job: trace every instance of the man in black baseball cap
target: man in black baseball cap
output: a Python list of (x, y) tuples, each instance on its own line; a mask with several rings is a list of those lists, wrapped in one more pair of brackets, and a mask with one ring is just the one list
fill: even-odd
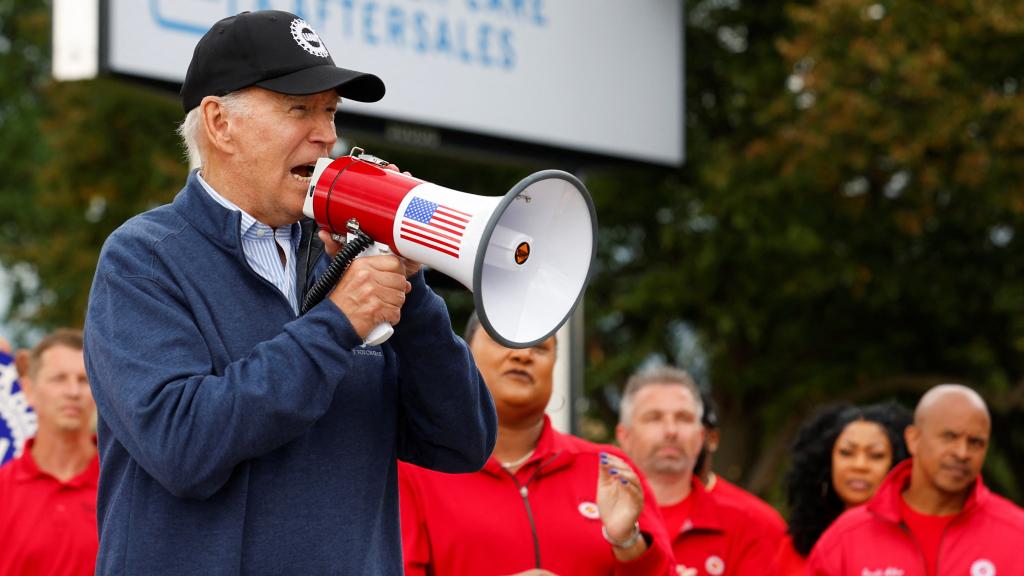
[(287, 12), (269, 10), (244, 13), (218, 21), (196, 46), (181, 92), (183, 107), (186, 113), (199, 105), (205, 96), (222, 96), (246, 87), (257, 86), (275, 92), (292, 95), (307, 95), (333, 89), (342, 97), (363, 102), (376, 102), (385, 95), (385, 86), (378, 76), (337, 67), (327, 48), (314, 30), (303, 20)]
[[(107, 239), (98, 264), (86, 320), (86, 364), (97, 407), (101, 473), (98, 501), (100, 545), (96, 574), (402, 574), (396, 459), (448, 473), (477, 471), (485, 464), (496, 440), (494, 404), (464, 342), (453, 334), (444, 302), (425, 284), (419, 265), (386, 254), (355, 259), (329, 296), (300, 317), (299, 307), (308, 277), (322, 273), (339, 246), (301, 213), (315, 161), (329, 154), (337, 139), (334, 118), (340, 97), (370, 102), (383, 98), (384, 84), (376, 76), (337, 67), (319, 35), (301, 18), (279, 10), (243, 13), (217, 22), (198, 43), (181, 92), (186, 117), (179, 130), (197, 167), (173, 202), (130, 219)], [(380, 347), (362, 345), (369, 331), (383, 320), (396, 325), (393, 337)]]

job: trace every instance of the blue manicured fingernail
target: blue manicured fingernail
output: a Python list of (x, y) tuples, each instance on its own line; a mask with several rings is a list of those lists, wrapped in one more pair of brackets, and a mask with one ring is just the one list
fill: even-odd
[(621, 483), (624, 485), (628, 484), (628, 483), (627, 479), (623, 478), (621, 478)]
[(608, 473), (614, 475), (619, 473), (618, 472), (616, 469), (610, 469)]

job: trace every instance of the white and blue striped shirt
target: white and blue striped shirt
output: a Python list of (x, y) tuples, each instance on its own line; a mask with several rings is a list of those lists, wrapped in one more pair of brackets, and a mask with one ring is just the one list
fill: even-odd
[[(228, 209), (241, 213), (240, 233), (243, 252), (248, 263), (253, 270), (280, 290), (292, 307), (293, 311), (298, 314), (298, 298), (296, 294), (296, 254), (301, 234), (301, 229), (298, 223), (275, 229), (260, 222), (233, 203), (219, 194), (202, 178), (201, 174), (197, 174), (198, 180), (210, 196), (218, 203)], [(278, 247), (283, 251), (286, 261), (283, 266)]]

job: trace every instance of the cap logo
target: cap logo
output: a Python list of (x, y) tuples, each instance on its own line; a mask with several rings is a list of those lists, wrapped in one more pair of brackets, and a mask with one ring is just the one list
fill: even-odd
[(326, 47), (318, 35), (309, 24), (299, 18), (295, 18), (291, 23), (290, 27), (292, 37), (301, 48), (310, 54), (324, 58), (328, 58), (330, 56)]

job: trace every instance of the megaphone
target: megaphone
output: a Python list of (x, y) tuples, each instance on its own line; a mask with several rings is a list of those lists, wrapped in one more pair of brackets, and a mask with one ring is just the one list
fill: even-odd
[(527, 176), (502, 196), (480, 196), (453, 190), (384, 167), (389, 164), (354, 147), (350, 154), (336, 159), (322, 158), (316, 164), (305, 201), (303, 212), (332, 234), (344, 236), (353, 223), (385, 249), (428, 266), (460, 282), (472, 291), (480, 323), (492, 338), (507, 347), (525, 348), (546, 340), (565, 322), (579, 301), (588, 281), (596, 248), (596, 211), (587, 189), (574, 175), (558, 170), (544, 170)]

